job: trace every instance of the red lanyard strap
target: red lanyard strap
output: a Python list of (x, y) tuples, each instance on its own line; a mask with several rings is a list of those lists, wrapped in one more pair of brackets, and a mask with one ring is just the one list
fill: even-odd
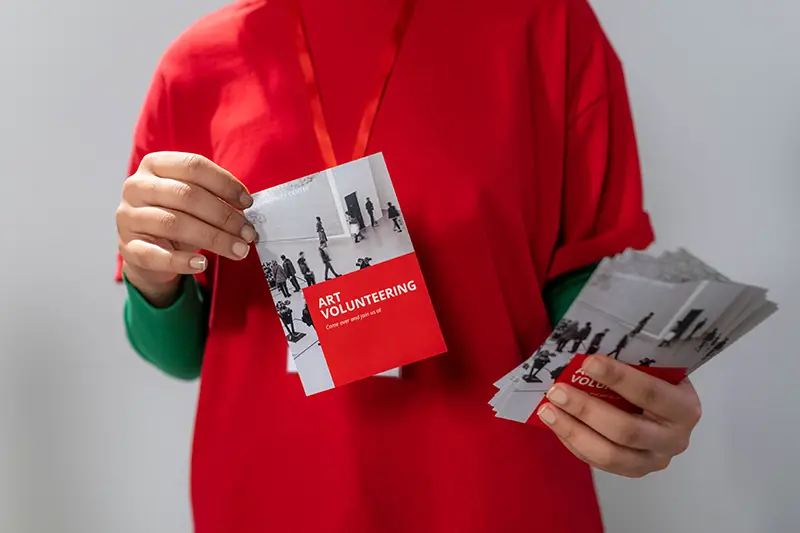
[[(358, 128), (352, 159), (358, 159), (364, 157), (374, 126), (376, 117), (397, 59), (402, 42), (412, 18), (416, 0), (404, 0), (397, 18), (389, 43), (381, 57), (375, 94), (367, 103)], [(294, 0), (297, 22), (296, 37), (299, 62), (309, 95), (315, 133), (324, 162), (327, 168), (338, 166), (330, 135), (324, 115), (320, 90), (313, 62), (304, 21), (298, 0)]]

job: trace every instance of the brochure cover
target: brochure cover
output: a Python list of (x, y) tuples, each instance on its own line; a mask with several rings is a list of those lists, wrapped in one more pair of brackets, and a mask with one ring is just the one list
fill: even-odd
[(255, 246), (289, 345), (288, 371), (298, 371), (306, 394), (310, 395), (374, 375), (399, 377), (401, 366), (446, 352), (446, 348), (383, 155), (375, 154), (253, 194), (255, 204), (244, 213), (259, 233)]
[(494, 384), (499, 390), (490, 402), (498, 417), (523, 423), (542, 425), (535, 413), (547, 401), (545, 395), (554, 383), (566, 383), (629, 412), (638, 412), (637, 408), (613, 391), (593, 380), (582, 371), (581, 366), (587, 355), (600, 354), (613, 358), (673, 384), (677, 383), (712, 359), (777, 311), (778, 305), (769, 300), (765, 289), (731, 281), (684, 249), (656, 256), (631, 251), (603, 261), (549, 337), (529, 359)]

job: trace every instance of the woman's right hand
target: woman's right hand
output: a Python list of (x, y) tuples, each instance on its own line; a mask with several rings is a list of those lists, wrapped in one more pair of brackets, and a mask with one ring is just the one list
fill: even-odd
[(200, 155), (175, 152), (156, 152), (144, 157), (136, 173), (124, 182), (121, 202), (116, 212), (120, 254), (123, 259), (123, 269), (128, 280), (154, 305), (168, 305), (176, 295), (181, 275), (203, 272), (209, 261), (196, 250), (205, 250), (233, 260), (240, 260), (247, 256), (250, 243), (256, 238), (256, 231), (243, 215), (242, 210), (252, 205), (252, 198), (243, 184), (227, 171)]

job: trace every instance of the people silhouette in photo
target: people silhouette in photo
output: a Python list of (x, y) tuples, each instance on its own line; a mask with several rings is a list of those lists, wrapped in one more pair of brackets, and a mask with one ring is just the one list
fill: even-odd
[(629, 339), (628, 335), (624, 335), (618, 342), (615, 348), (608, 355), (608, 356), (618, 360), (621, 353), (624, 348), (628, 345)]
[(327, 236), (320, 217), (318, 215), (316, 218), (316, 231), (318, 235), (320, 245), (325, 245), (328, 241)]
[(590, 355), (598, 353), (601, 344), (604, 337), (611, 331), (607, 328), (602, 331), (595, 334), (590, 343), (585, 354)]
[(535, 356), (529, 374), (523, 376), (523, 380), (530, 383), (541, 383), (541, 379), (537, 377), (538, 374), (551, 360), (552, 353), (546, 350), (540, 350)]
[(371, 265), (372, 258), (368, 257), (364, 257), (366, 258), (359, 258), (356, 263), (356, 266), (360, 269), (364, 269), (369, 267), (373, 265)]
[(558, 342), (563, 336), (572, 321), (565, 319), (561, 319), (555, 326), (552, 333), (550, 338), (554, 341)]
[(304, 252), (300, 251), (297, 263), (301, 273), (302, 273), (308, 286), (311, 286), (315, 284), (315, 276), (313, 272), (308, 265)]
[(301, 319), (303, 323), (310, 327), (313, 327), (313, 322), (308, 305), (307, 303), (306, 303), (302, 312)]
[(293, 322), (293, 312), (290, 307), (290, 303), (287, 299), (287, 301), (279, 302), (276, 306), (279, 315), (290, 337), (293, 338), (297, 336), (297, 333), (294, 327)]
[(274, 279), (277, 286), (281, 292), (284, 297), (291, 297), (287, 287), (287, 277), (285, 272), (278, 262), (273, 260), (272, 263), (272, 270)]
[(651, 320), (655, 313), (651, 312), (638, 322), (638, 323), (630, 333), (629, 336), (632, 338), (639, 334), (643, 330), (647, 323)]
[(579, 348), (580, 348), (580, 344), (586, 340), (590, 336), (592, 328), (591, 322), (587, 322), (583, 327), (578, 330), (573, 339), (573, 346), (569, 353), (576, 354)]
[(722, 332), (718, 332), (714, 337), (706, 348), (707, 351), (712, 351), (717, 344), (721, 342), (722, 336)]
[(691, 332), (686, 338), (686, 340), (690, 340), (691, 339), (696, 335), (698, 331), (704, 327), (707, 322), (707, 318), (705, 318), (698, 323), (697, 323)]
[(561, 335), (560, 335), (556, 349), (557, 352), (563, 352), (567, 344), (577, 336), (579, 331), (579, 326), (578, 322), (570, 322), (566, 327)]
[(365, 208), (368, 214), (370, 219), (370, 223), (371, 227), (376, 227), (376, 221), (374, 217), (374, 205), (368, 196), (366, 198)]
[(282, 263), (282, 267), (288, 279), (292, 284), (294, 288), (294, 292), (300, 292), (301, 288), (296, 276), (296, 270), (291, 260), (284, 255), (281, 255)]
[(324, 277), (325, 275), (325, 280), (329, 280), (329, 272), (333, 274), (335, 278), (340, 276), (334, 269), (331, 263), (331, 259), (329, 255), (325, 245), (320, 245), (319, 250), (320, 255), (321, 259), (325, 266), (325, 270)]
[(704, 361), (716, 355), (725, 348), (729, 341), (729, 338), (726, 338), (715, 343), (708, 352), (703, 356), (702, 361)]
[(644, 367), (648, 367), (652, 366), (652, 364), (656, 362), (654, 359), (648, 358), (646, 358), (639, 361), (639, 365)]
[(387, 215), (390, 220), (392, 220), (394, 226), (393, 229), (394, 231), (399, 233), (402, 232), (401, 225), (400, 227), (399, 221), (400, 215), (399, 211), (391, 202), (387, 202)]
[(709, 343), (713, 346), (714, 340), (718, 334), (718, 328), (714, 328), (705, 333), (705, 334), (702, 338), (702, 342), (695, 350), (699, 352), (703, 350)]
[(568, 365), (569, 364), (565, 364), (550, 372), (551, 378), (554, 382), (555, 381), (559, 378), (561, 374)]
[(271, 262), (262, 262), (262, 269), (268, 282), (268, 286), (272, 289), (276, 288), (276, 285), (273, 272), (272, 270), (272, 266)]
[(365, 238), (363, 236), (361, 233), (360, 226), (358, 220), (350, 213), (346, 214), (350, 232), (354, 240), (354, 243), (358, 243)]

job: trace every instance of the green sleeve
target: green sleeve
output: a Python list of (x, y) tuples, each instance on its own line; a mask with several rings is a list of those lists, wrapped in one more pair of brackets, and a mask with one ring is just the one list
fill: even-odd
[(199, 378), (206, 339), (209, 307), (208, 299), (199, 283), (191, 276), (185, 276), (181, 283), (180, 294), (173, 304), (165, 308), (157, 308), (151, 305), (134, 286), (125, 279), (127, 294), (124, 311), (124, 322), (129, 341), (134, 349), (141, 357), (167, 374), (179, 379), (190, 380)]
[(565, 314), (584, 286), (589, 280), (597, 265), (596, 264), (571, 272), (565, 274), (553, 280), (546, 285), (543, 292), (543, 298), (551, 324), (554, 325), (559, 322)]

